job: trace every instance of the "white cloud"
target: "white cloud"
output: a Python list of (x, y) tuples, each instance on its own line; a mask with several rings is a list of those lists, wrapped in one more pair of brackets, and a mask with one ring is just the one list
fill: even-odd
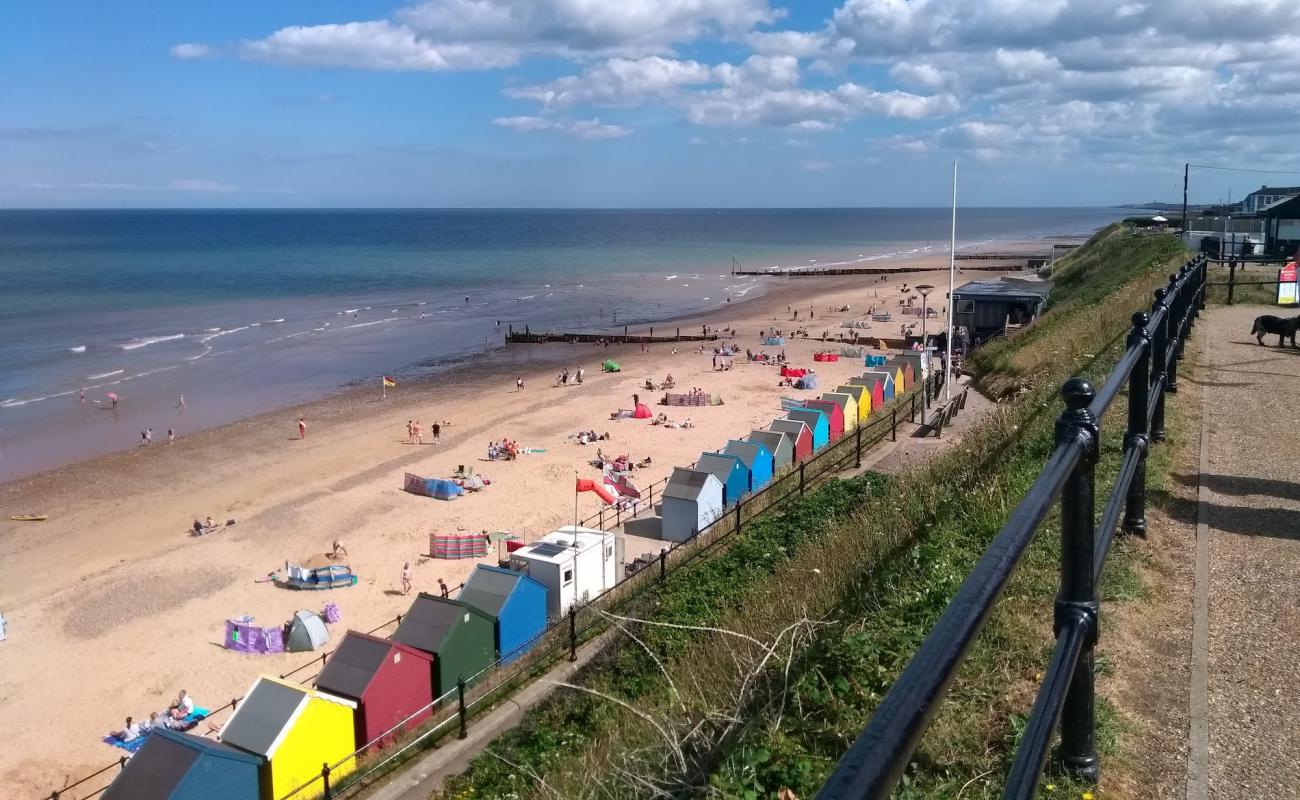
[(244, 42), (240, 51), (246, 58), (297, 67), (343, 67), (373, 70), (402, 71), (433, 71), (479, 69), (508, 66), (519, 61), (519, 51), (495, 44), (437, 43), (423, 37), (408, 27), (381, 20), (375, 21), (309, 26), (293, 26), (280, 29), (264, 39)]
[(602, 106), (633, 106), (651, 99), (667, 99), (683, 86), (714, 82), (715, 69), (695, 61), (684, 61), (650, 56), (639, 59), (610, 59), (586, 70), (580, 75), (563, 77), (546, 84), (506, 89), (506, 95), (518, 99), (534, 100), (549, 109), (564, 108), (579, 104)]
[(207, 45), (200, 43), (181, 43), (170, 48), (170, 55), (176, 58), (186, 60), (207, 58), (215, 55), (214, 49)]
[(810, 172), (824, 172), (830, 170), (833, 165), (831, 162), (820, 160), (804, 160), (799, 163), (802, 170)]
[(624, 137), (633, 133), (630, 128), (612, 124), (603, 123), (597, 118), (586, 120), (574, 120), (556, 119), (534, 116), (513, 116), (493, 119), (493, 124), (518, 132), (549, 132), (560, 133), (588, 140), (610, 139)]
[(184, 179), (175, 179), (170, 182), (169, 188), (175, 191), (205, 193), (230, 193), (239, 191), (239, 187), (234, 185), (222, 183), (214, 180), (188, 178)]

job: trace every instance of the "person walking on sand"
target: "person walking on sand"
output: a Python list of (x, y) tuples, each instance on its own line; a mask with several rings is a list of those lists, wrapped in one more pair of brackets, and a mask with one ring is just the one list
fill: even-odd
[(442, 578), (438, 578), (437, 581), (439, 588), (441, 598), (449, 598), (449, 589)]
[(516, 381), (516, 385), (517, 391), (522, 391), (524, 387), (524, 383), (522, 377), (523, 376), (518, 376)]
[(174, 444), (175, 438), (175, 433), (174, 429), (169, 428), (167, 433), (168, 439), (168, 444), (170, 445)]
[(413, 420), (408, 420), (407, 427), (408, 436), (407, 437), (407, 444), (413, 443), (414, 439), (414, 435)]
[(412, 432), (413, 438), (416, 444), (423, 444), (421, 428), (420, 422), (417, 419), (412, 426)]
[(183, 392), (178, 395), (177, 409), (183, 409), (187, 407), (185, 401)]
[(300, 440), (305, 439), (307, 425), (304, 417), (299, 417), (297, 424), (299, 435)]
[(83, 387), (80, 391), (79, 396), (80, 401), (83, 405), (86, 401), (85, 394), (85, 390)]
[(412, 587), (412, 575), (410, 563), (406, 562), (403, 567), (401, 574), (402, 595), (409, 595)]
[(440, 439), (441, 425), (435, 420), (431, 425), (431, 430), (432, 440), (434, 444), (439, 443)]

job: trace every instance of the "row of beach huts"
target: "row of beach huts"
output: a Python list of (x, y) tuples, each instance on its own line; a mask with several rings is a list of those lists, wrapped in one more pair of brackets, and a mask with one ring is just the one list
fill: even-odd
[[(331, 780), (336, 783), (357, 769), (355, 753), (365, 745), (385, 746), (402, 731), (420, 725), (464, 683), (470, 686), (495, 664), (508, 664), (525, 654), (553, 621), (618, 582), (617, 536), (595, 529), (567, 525), (511, 552), (507, 568), (478, 564), (455, 599), (420, 592), (389, 639), (349, 630), (310, 686), (264, 675), (254, 682), (215, 739), (166, 729), (154, 732), (103, 793), (104, 800), (280, 800), (290, 794), (304, 800), (320, 796), (322, 765), (329, 763)], [(630, 520), (624, 533), (678, 542), (689, 540), (749, 494), (759, 491), (778, 475), (840, 439), (924, 376), (925, 363), (920, 352), (891, 357), (866, 356), (868, 371), (814, 400), (783, 400), (785, 413), (768, 426), (702, 455), (691, 468), (674, 468), (654, 517)], [(800, 378), (801, 370), (784, 366), (783, 377)]]
[[(907, 351), (893, 357), (865, 355), (866, 372), (816, 399), (782, 399), (783, 415), (773, 420), (766, 429), (756, 429), (742, 439), (729, 440), (721, 449), (704, 452), (692, 466), (675, 468), (664, 489), (656, 515), (628, 521), (623, 528), (627, 534), (676, 542), (690, 540), (745, 497), (762, 489), (778, 475), (804, 461), (868, 421), (869, 417), (926, 376), (927, 364), (924, 353)], [(803, 369), (781, 366), (781, 376), (795, 380), (807, 377)]]

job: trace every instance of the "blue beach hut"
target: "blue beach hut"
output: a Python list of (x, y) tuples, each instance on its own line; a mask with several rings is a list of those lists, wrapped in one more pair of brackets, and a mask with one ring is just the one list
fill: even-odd
[(757, 492), (771, 481), (774, 470), (774, 456), (764, 443), (755, 441), (729, 440), (727, 444), (723, 449), (723, 454), (736, 456), (744, 463), (750, 474), (750, 491)]
[(814, 452), (826, 446), (829, 442), (830, 431), (829, 422), (825, 413), (819, 409), (809, 408), (788, 411), (785, 418), (804, 422), (812, 433), (812, 442)]
[(259, 769), (263, 758), (211, 739), (161, 729), (153, 732), (139, 751), (129, 759), (102, 795), (103, 800), (260, 800)]
[(522, 572), (479, 564), (466, 581), (457, 599), (485, 613), (493, 619), (496, 649), (502, 664), (508, 664), (527, 652), (547, 626), (547, 590), (541, 583)]
[(713, 474), (723, 486), (723, 507), (732, 506), (749, 491), (750, 479), (749, 470), (737, 456), (718, 453), (703, 453), (693, 469)]
[(883, 393), (886, 401), (894, 399), (896, 393), (902, 391), (903, 387), (896, 386), (896, 372), (883, 369), (881, 370), (869, 370), (861, 374), (861, 379), (873, 379), (883, 383)]

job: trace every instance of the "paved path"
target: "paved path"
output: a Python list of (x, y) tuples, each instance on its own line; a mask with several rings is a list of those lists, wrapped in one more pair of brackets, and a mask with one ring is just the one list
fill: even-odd
[[(1248, 333), (1255, 315), (1278, 312), (1256, 307), (1224, 307), (1204, 314), (1196, 329), (1204, 351), (1204, 370), (1181, 383), (1180, 391), (1203, 391), (1202, 474), (1180, 477), (1199, 486), (1199, 521), (1208, 563), (1198, 587), (1208, 597), (1203, 708), (1197, 709), (1196, 656), (1193, 652), (1192, 747), (1187, 800), (1300, 797), (1300, 349), (1276, 347), (1276, 337), (1267, 337), (1268, 347), (1260, 347)], [(1196, 744), (1207, 732), (1208, 749), (1198, 756)]]

